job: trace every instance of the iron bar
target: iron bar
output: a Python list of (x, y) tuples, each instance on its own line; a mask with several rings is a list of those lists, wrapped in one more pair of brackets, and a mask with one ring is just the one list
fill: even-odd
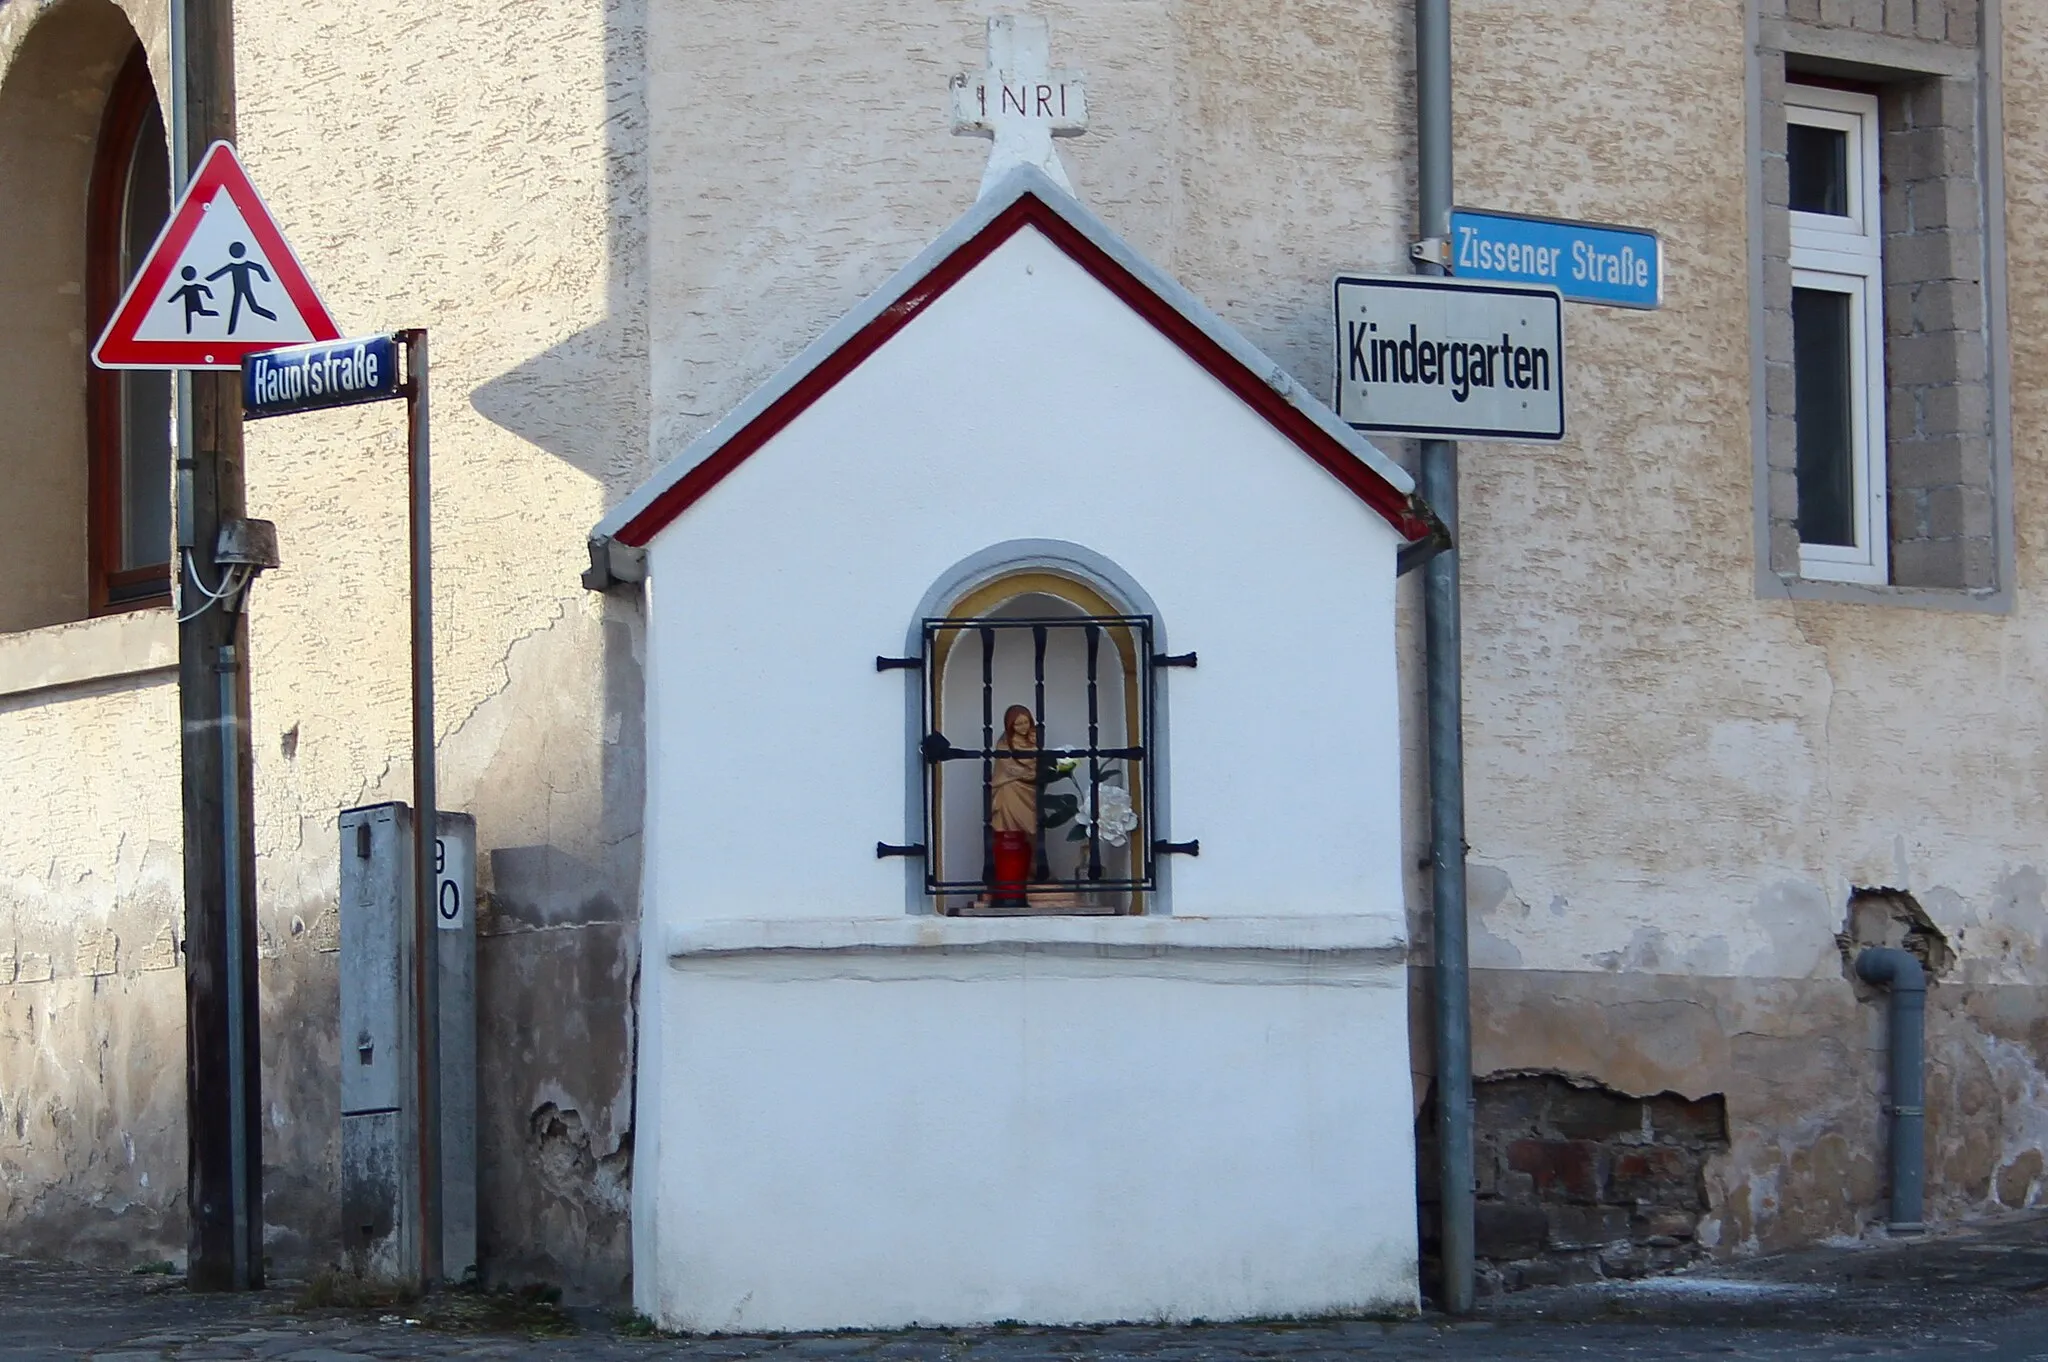
[[(1047, 626), (1040, 624), (1032, 628), (1034, 652), (1034, 720), (1036, 727), (1036, 741), (1043, 748), (1046, 733), (1045, 690), (1045, 669), (1048, 634)], [(1035, 842), (1033, 874), (1035, 879), (1042, 882), (1051, 878), (1046, 849), (1044, 830), (1041, 822)], [(1040, 754), (1033, 757), (1038, 769), (1039, 782), (1043, 783), (1045, 758)]]
[(1149, 616), (1097, 615), (978, 617), (967, 619), (931, 619), (924, 622), (928, 634), (949, 633), (978, 633), (985, 630), (1028, 629), (1037, 626), (1076, 628), (1092, 625), (1103, 627), (1127, 627), (1149, 631), (1152, 623)]
[(994, 628), (985, 626), (981, 628), (982, 650), (982, 730), (982, 783), (983, 803), (982, 826), (984, 848), (982, 881), (992, 897), (994, 892), (994, 833), (992, 825), (993, 805), (993, 660), (996, 634)]
[(977, 759), (988, 757), (997, 759), (1015, 757), (1020, 759), (1030, 757), (1054, 759), (1092, 755), (1110, 759), (1142, 759), (1147, 754), (1142, 746), (1111, 748), (1079, 749), (1045, 748), (1041, 749), (1001, 748), (982, 749), (962, 748), (950, 745), (943, 754), (927, 757), (928, 761), (938, 762)]
[[(940, 895), (993, 889), (992, 803), (994, 761), (1007, 759), (1032, 760), (1042, 767), (1049, 761), (1078, 757), (1088, 760), (1089, 839), (1092, 858), (1079, 869), (1093, 889), (1143, 891), (1155, 889), (1155, 852), (1150, 838), (1152, 799), (1149, 734), (1154, 703), (1152, 621), (1148, 616), (1104, 615), (924, 620), (924, 656), (916, 659), (877, 658), (878, 670), (925, 668), (930, 674), (924, 690), (925, 733), (918, 745), (926, 768), (925, 841), (920, 847), (878, 843), (878, 856), (924, 854), (927, 863), (926, 892)], [(946, 762), (978, 761), (983, 774), (983, 868), (974, 879), (944, 878), (932, 851), (940, 842), (941, 774)], [(978, 747), (962, 747), (931, 728), (944, 678), (929, 663), (944, 636), (973, 632), (981, 639), (982, 741)], [(1086, 746), (1065, 748), (1046, 746), (1050, 643), (1054, 630), (1083, 629), (1087, 640), (1089, 732)], [(1031, 749), (996, 747), (995, 653), (1003, 630), (1032, 631), (1032, 713), (1040, 732), (1040, 746)], [(1132, 874), (1112, 878), (1102, 867), (1097, 829), (1100, 801), (1097, 767), (1106, 760), (1126, 760), (1135, 766), (1129, 777), (1143, 792), (1142, 824), (1131, 840)], [(1103, 629), (1129, 630), (1135, 650), (1140, 714), (1133, 717), (1140, 741), (1114, 747), (1102, 747), (1100, 699), (1100, 648)], [(1036, 880), (1050, 879), (1042, 829), (1032, 872)]]
[(1088, 760), (1090, 817), (1087, 837), (1088, 859), (1088, 878), (1092, 883), (1103, 879), (1099, 832), (1100, 810), (1100, 771), (1097, 756), (1099, 750), (1098, 665), (1100, 639), (1099, 626), (1091, 623), (1085, 626), (1086, 661), (1085, 666), (1088, 724)]

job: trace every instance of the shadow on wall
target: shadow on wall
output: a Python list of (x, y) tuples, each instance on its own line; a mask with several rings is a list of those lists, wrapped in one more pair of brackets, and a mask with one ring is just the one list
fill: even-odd
[[(629, 1283), (633, 1065), (636, 1045), (638, 820), (642, 801), (642, 737), (638, 716), (637, 611), (630, 602), (609, 600), (597, 621), (579, 609), (514, 647), (506, 665), (508, 686), (442, 744), (445, 769), (475, 769), (473, 809), (485, 838), (500, 820), (532, 820), (529, 795), (551, 780), (599, 770), (598, 820), (577, 851), (547, 844), (480, 850), (477, 955), (479, 1266), (484, 1285), (557, 1285), (571, 1302), (621, 1302)], [(285, 928), (311, 949), (265, 951), (262, 992), (266, 1092), (289, 1107), (293, 1117), (265, 1133), (265, 1245), (279, 1271), (311, 1273), (336, 1264), (341, 1249), (337, 1030), (339, 921), (329, 889)], [(600, 756), (584, 747), (589, 672), (594, 655), (602, 660), (606, 725)], [(564, 758), (556, 733), (566, 729), (577, 746)]]
[[(599, 482), (609, 505), (645, 476), (650, 382), (647, 302), (647, 127), (645, 50), (646, 0), (606, 0), (606, 144), (609, 220), (607, 311), (604, 319), (473, 389), (470, 400), (477, 413)], [(612, 414), (610, 421), (591, 422), (587, 414), (598, 406)]]
[[(642, 786), (644, 693), (636, 648), (641, 608), (623, 593), (602, 601), (603, 712), (602, 811), (595, 847), (536, 845), (490, 848), (481, 876), (489, 888), (479, 918), (479, 1266), (488, 1284), (556, 1283), (573, 1299), (623, 1301), (631, 1290), (630, 1191), (638, 945), (636, 928)], [(614, 501), (645, 474), (648, 419), (645, 54), (646, 0), (608, 0), (605, 6), (608, 305), (603, 320), (473, 389), (470, 403), (483, 417), (594, 479)], [(524, 684), (546, 689), (545, 663), (536, 679), (515, 645), (507, 703)], [(530, 753), (505, 763), (508, 778), (537, 779)], [(483, 771), (487, 792), (496, 763)]]
[[(550, 845), (502, 847), (489, 851), (479, 921), (479, 1250), (483, 1280), (494, 1286), (540, 1281), (561, 1285), (572, 1299), (623, 1300), (630, 1288), (630, 1189), (638, 953), (636, 914), (644, 760), (637, 603), (607, 597), (600, 625), (604, 674), (601, 814), (594, 845), (585, 854)], [(548, 658), (580, 666), (581, 646), (546, 646), (545, 636), (529, 641), (538, 654), (523, 665), (515, 655), (512, 686), (500, 700), (519, 714), (544, 712), (552, 689)], [(483, 773), (483, 790), (503, 779), (537, 779), (532, 754), (507, 741)]]

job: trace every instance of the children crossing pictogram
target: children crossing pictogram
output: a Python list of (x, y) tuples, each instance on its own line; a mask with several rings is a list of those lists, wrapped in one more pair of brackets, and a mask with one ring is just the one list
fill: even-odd
[(243, 356), (288, 345), (339, 339), (340, 333), (228, 144), (212, 145), (94, 349), (94, 363), (107, 368), (238, 368)]
[(233, 298), (227, 328), (230, 337), (235, 334), (242, 304), (246, 301), (252, 312), (273, 321), (278, 320), (277, 314), (265, 309), (255, 301), (249, 276), (260, 275), (266, 282), (272, 278), (260, 263), (243, 259), (247, 249), (245, 243), (238, 241), (228, 247), (230, 262), (206, 276), (209, 281), (228, 276), (233, 280)]
[(211, 297), (212, 290), (204, 284), (197, 282), (197, 267), (186, 265), (180, 271), (180, 276), (185, 282), (184, 286), (174, 291), (169, 297), (183, 302), (186, 334), (191, 335), (193, 318), (197, 316), (213, 317), (219, 314), (204, 307), (204, 302)]

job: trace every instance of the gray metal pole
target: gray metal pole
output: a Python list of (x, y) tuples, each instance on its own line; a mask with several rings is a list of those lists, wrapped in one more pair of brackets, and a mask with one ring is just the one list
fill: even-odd
[(413, 690), (415, 966), (419, 1033), (420, 1267), (423, 1287), (437, 1285), (441, 1274), (441, 1150), (438, 933), (436, 924), (438, 815), (437, 810), (433, 671), (428, 339), (424, 328), (401, 333), (407, 348), (408, 396), (408, 455), (412, 617), (411, 630)]
[[(220, 525), (245, 516), (240, 378), (235, 372), (186, 373), (177, 384), (179, 441), (175, 459), (178, 595), (186, 993), (188, 1286), (195, 1291), (256, 1287), (262, 1284), (261, 1089), (255, 887), (252, 759), (249, 744), (248, 628), (246, 615), (226, 602), (202, 611), (200, 590), (208, 580), (227, 586), (227, 569), (215, 559)], [(209, 143), (235, 138), (233, 0), (181, 0), (172, 13), (177, 59), (173, 71), (174, 166), (187, 174)]]
[[(179, 581), (184, 549), (195, 547), (192, 462), (193, 440), (193, 396), (190, 371), (181, 369), (173, 373), (174, 424), (173, 519), (174, 524), (173, 579)], [(189, 91), (187, 69), (186, 0), (169, 0), (169, 44), (172, 96), (170, 124), (171, 184), (173, 202), (182, 193), (191, 176)]]
[[(245, 1085), (247, 1004), (242, 970), (230, 967), (225, 978), (229, 1085), (232, 1247), (231, 1266), (233, 1290), (250, 1290), (250, 1210), (248, 1193), (249, 1145), (247, 1128), (248, 1096)], [(240, 742), (236, 697), (237, 651), (232, 644), (218, 649), (217, 661), (222, 719), (219, 730), (223, 769), (231, 774), (222, 783), (222, 860), (226, 903), (236, 905), (242, 899), (239, 782), (233, 778)], [(230, 962), (240, 961), (243, 947), (242, 916), (232, 910), (225, 915), (226, 956)]]
[[(1473, 1130), (1462, 739), (1460, 580), (1458, 550), (1457, 445), (1447, 441), (1421, 442), (1420, 491), (1452, 536), (1452, 547), (1432, 557), (1424, 567), (1426, 674), (1434, 954), (1433, 985), (1443, 1304), (1448, 1314), (1463, 1315), (1472, 1309), (1474, 1284)], [(1416, 0), (1417, 135), (1420, 236), (1448, 243), (1453, 195), (1451, 42), (1449, 0)], [(1440, 253), (1420, 263), (1426, 274), (1446, 273)]]

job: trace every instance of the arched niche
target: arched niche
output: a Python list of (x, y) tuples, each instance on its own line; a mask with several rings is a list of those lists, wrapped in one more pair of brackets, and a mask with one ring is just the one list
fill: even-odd
[[(915, 766), (912, 823), (924, 822), (929, 840), (920, 908), (939, 912), (1128, 913), (1160, 910), (1158, 867), (1148, 849), (1163, 816), (1163, 709), (1150, 667), (1164, 637), (1151, 599), (1114, 563), (1078, 546), (1056, 541), (1016, 541), (975, 554), (941, 577), (921, 603), (914, 650), (923, 650), (926, 668), (911, 730), (921, 742), (940, 735), (956, 754), (952, 760)], [(1002, 775), (998, 764), (958, 754), (1000, 743), (1012, 707), (1028, 709), (1043, 751), (1143, 748), (1143, 758), (1107, 757), (1097, 769), (1114, 773), (1107, 783), (1087, 781), (1085, 767), (1064, 776), (1042, 772), (1045, 794), (1100, 802), (1090, 816), (1036, 829), (1027, 903), (1005, 905), (1002, 894), (960, 886), (987, 878), (993, 864), (989, 824), (992, 782)], [(1113, 805), (1128, 807), (1131, 826), (1116, 827)], [(1087, 629), (1086, 620), (1129, 620)], [(1076, 828), (1089, 821), (1096, 827), (1092, 839)]]
[(88, 206), (101, 125), (116, 79), (138, 47), (138, 35), (121, 8), (106, 0), (62, 0), (37, 17), (0, 72), (0, 241), (0, 312), (9, 322), (0, 335), (0, 482), (8, 491), (0, 500), (0, 633), (83, 618), (91, 612), (88, 422)]

